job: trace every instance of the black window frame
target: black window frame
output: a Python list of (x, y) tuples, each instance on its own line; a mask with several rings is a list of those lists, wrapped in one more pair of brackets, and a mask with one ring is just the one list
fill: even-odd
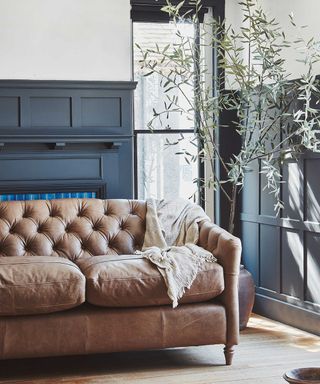
[[(131, 20), (132, 24), (135, 22), (169, 22), (170, 18), (160, 9), (167, 4), (165, 0), (130, 0), (131, 6)], [(138, 196), (138, 187), (137, 140), (137, 136), (140, 134), (165, 134), (194, 133), (194, 129), (172, 129), (168, 130), (164, 129), (151, 131), (145, 130), (134, 129), (133, 133), (134, 143), (134, 195), (136, 199)], [(204, 9), (203, 14), (206, 12), (205, 7), (213, 9), (213, 17), (217, 19), (224, 20), (225, 18), (225, 0), (202, 0), (202, 5)], [(221, 216), (220, 205), (220, 195), (219, 191), (216, 191), (214, 201), (214, 210), (215, 222), (219, 225)], [(218, 58), (218, 54), (216, 49), (212, 49), (212, 54), (213, 72), (217, 78), (223, 79), (223, 73), (219, 73), (217, 66)], [(204, 207), (205, 197), (205, 192), (203, 188), (200, 188), (199, 193), (199, 203)], [(204, 164), (199, 161), (199, 177), (203, 179), (205, 175)], [(216, 162), (215, 171), (218, 178), (220, 178), (220, 167), (218, 162)], [(213, 82), (213, 91), (216, 95), (218, 91), (216, 82)], [(172, 3), (179, 3), (180, 0), (172, 0)], [(224, 81), (220, 82), (220, 86), (224, 87)], [(185, 6), (186, 10), (193, 8), (189, 6)], [(134, 71), (133, 58), (132, 59), (132, 71)], [(218, 133), (217, 141), (219, 141), (219, 130)], [(132, 51), (134, 48), (134, 44), (132, 44)], [(132, 34), (132, 41), (133, 39), (133, 32)]]

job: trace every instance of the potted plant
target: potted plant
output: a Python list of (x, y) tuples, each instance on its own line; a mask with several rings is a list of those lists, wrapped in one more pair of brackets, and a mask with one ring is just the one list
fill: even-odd
[[(211, 174), (205, 179), (195, 180), (202, 189), (218, 191), (229, 205), (227, 230), (234, 234), (236, 209), (239, 201), (239, 194), (245, 182), (245, 175), (260, 163), (260, 172), (264, 174), (267, 188), (275, 197), (274, 209), (278, 215), (283, 207), (280, 191), (282, 180), (281, 168), (287, 158), (298, 158), (305, 150), (320, 152), (319, 126), (320, 110), (315, 101), (319, 95), (320, 87), (314, 68), (320, 60), (320, 43), (314, 39), (305, 40), (301, 37), (290, 42), (276, 20), (271, 18), (252, 0), (239, 1), (243, 14), (243, 21), (241, 29), (237, 32), (223, 20), (206, 18), (199, 27), (199, 15), (202, 9), (202, 0), (186, 1), (175, 4), (168, 0), (163, 9), (177, 26), (181, 22), (193, 23), (198, 34), (197, 39), (180, 33), (177, 27), (177, 35), (173, 43), (164, 47), (155, 46), (146, 50), (137, 45), (141, 52), (141, 67), (147, 76), (158, 73), (166, 98), (162, 110), (153, 110), (153, 117), (149, 124), (151, 131), (155, 123), (166, 124), (166, 119), (172, 114), (186, 114), (195, 133), (192, 144), (200, 147), (195, 155), (186, 150), (180, 149), (178, 155), (183, 156), (187, 162), (204, 162), (211, 166)], [(284, 53), (285, 49), (294, 49), (297, 54), (297, 60), (303, 63), (304, 73), (297, 79), (291, 79)], [(220, 145), (219, 137), (224, 130), (240, 138), (237, 152), (230, 157), (225, 155)], [(203, 54), (207, 50), (215, 50), (218, 61), (214, 72)], [(227, 111), (232, 112), (236, 118), (229, 124), (221, 125), (221, 116)], [(292, 28), (299, 30), (292, 16), (289, 16)], [(191, 5), (194, 9), (185, 11), (185, 4)], [(167, 145), (177, 144), (168, 140)]]

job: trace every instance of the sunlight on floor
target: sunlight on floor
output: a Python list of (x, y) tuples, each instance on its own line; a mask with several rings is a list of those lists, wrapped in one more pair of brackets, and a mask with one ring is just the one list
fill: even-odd
[(268, 333), (269, 336), (276, 338), (278, 337), (287, 342), (289, 346), (303, 349), (309, 352), (320, 352), (320, 337), (315, 336), (303, 331), (275, 321), (271, 321), (268, 319), (261, 317), (257, 315), (253, 315), (250, 320), (248, 326), (248, 331), (253, 329), (255, 333), (260, 332)]

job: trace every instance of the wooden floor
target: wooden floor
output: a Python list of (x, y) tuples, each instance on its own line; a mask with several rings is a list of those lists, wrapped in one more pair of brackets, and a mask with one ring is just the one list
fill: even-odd
[(195, 347), (157, 351), (121, 353), (99, 356), (55, 358), (0, 362), (0, 383), (30, 383), (45, 384), (62, 383), (66, 384), (103, 383), (162, 384), (212, 384), (221, 383), (270, 384), (285, 383), (281, 376), (284, 372), (295, 367), (312, 366), (320, 366), (320, 338), (254, 315), (250, 321), (248, 329), (241, 333), (241, 343), (237, 348), (233, 365), (229, 367), (224, 366), (222, 346), (213, 346)]

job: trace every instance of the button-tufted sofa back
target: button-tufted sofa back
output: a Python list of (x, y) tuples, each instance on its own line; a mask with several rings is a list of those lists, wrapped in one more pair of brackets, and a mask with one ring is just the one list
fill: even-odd
[(133, 200), (68, 199), (67, 199), (60, 200), (16, 201), (0, 202), (0, 256), (59, 256), (74, 260), (83, 257), (111, 254), (132, 254), (137, 249), (141, 249), (144, 240), (146, 208), (145, 202)]

